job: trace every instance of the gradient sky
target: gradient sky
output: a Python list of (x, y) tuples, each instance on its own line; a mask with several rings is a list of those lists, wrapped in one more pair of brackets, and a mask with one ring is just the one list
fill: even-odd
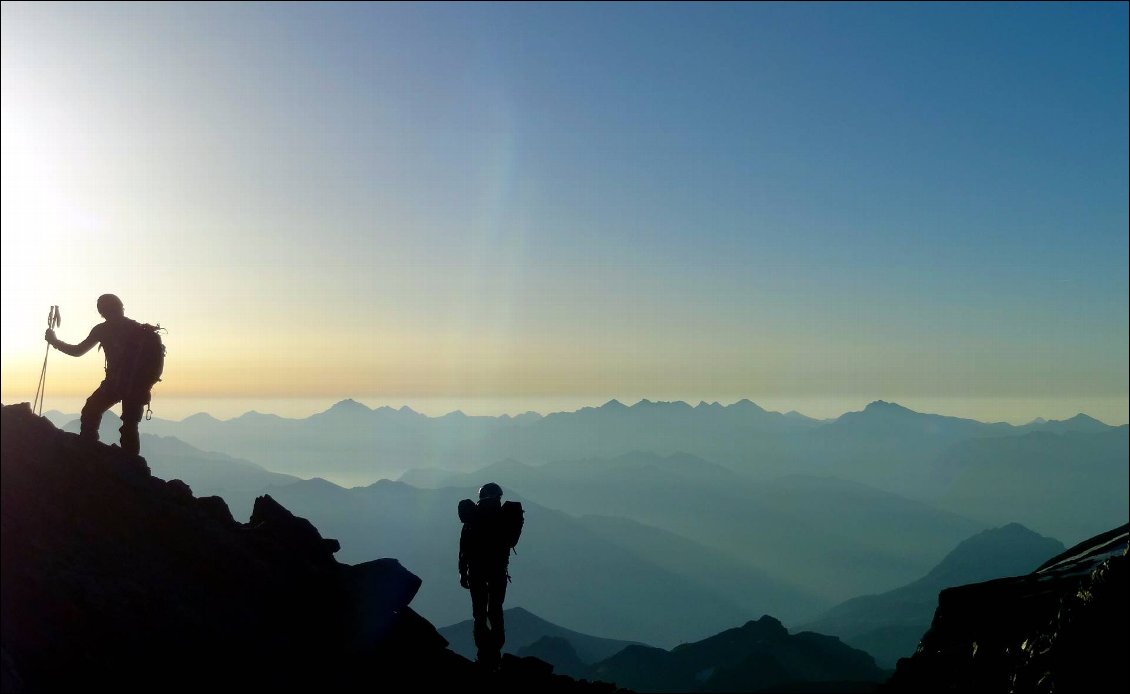
[[(440, 397), (475, 412), (477, 403), (507, 398), (538, 402), (668, 399), (816, 403), (842, 411), (879, 398), (985, 419), (1018, 421), (1086, 412), (1118, 425), (1128, 420), (1128, 4), (422, 4), (4, 4), (2, 11), (3, 128), (2, 385), (4, 402), (32, 399), (42, 363), (47, 307), (62, 306), (61, 339), (78, 343), (97, 320), (95, 297), (117, 292), (131, 317), (168, 326), (169, 359), (160, 399), (357, 398), (374, 405)], [(47, 408), (76, 409), (100, 378), (101, 358), (55, 355), (49, 361)]]

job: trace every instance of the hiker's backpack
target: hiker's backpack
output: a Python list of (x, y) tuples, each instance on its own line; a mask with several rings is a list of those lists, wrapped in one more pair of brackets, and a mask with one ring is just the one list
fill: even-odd
[(130, 389), (138, 391), (148, 391), (160, 380), (163, 373), (166, 350), (160, 335), (162, 328), (158, 325), (144, 324), (130, 320), (130, 334), (128, 340), (126, 370), (127, 385)]
[(458, 512), (459, 518), (462, 523), (472, 522), (477, 517), (477, 506), (473, 500), (466, 498), (459, 502), (458, 507)]
[[(520, 502), (514, 501), (506, 501), (501, 506), (501, 510), (498, 516), (498, 525), (496, 529), (499, 535), (499, 539), (508, 551), (514, 549), (519, 541), (524, 524), (524, 510)], [(458, 505), (458, 514), (461, 522), (474, 525), (480, 518), (480, 510), (477, 504), (470, 499), (462, 499)]]
[(514, 549), (519, 541), (524, 524), (524, 510), (520, 502), (514, 501), (507, 501), (502, 504), (501, 523), (501, 530), (504, 543), (508, 549)]

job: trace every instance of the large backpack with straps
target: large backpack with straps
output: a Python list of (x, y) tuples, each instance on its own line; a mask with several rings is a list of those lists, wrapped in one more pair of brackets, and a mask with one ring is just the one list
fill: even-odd
[[(521, 503), (516, 501), (506, 501), (501, 506), (500, 521), (498, 529), (500, 542), (509, 550), (515, 549), (520, 538), (524, 525), (524, 510)], [(479, 506), (470, 499), (462, 499), (458, 505), (458, 514), (461, 522), (474, 524), (479, 518)]]
[(162, 378), (166, 352), (160, 333), (162, 329), (159, 325), (144, 324), (128, 319), (129, 330), (125, 352), (126, 356), (123, 371), (123, 375), (127, 389), (138, 392), (147, 392)]

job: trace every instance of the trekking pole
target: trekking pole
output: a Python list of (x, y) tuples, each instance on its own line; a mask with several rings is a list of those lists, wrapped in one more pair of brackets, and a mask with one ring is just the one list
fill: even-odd
[[(47, 363), (48, 357), (50, 353), (51, 345), (48, 343), (35, 398), (32, 408), (37, 414), (41, 416), (45, 397), (45, 382)], [(48, 323), (48, 329), (53, 329), (61, 325), (61, 317), (58, 305), (54, 305), (49, 308)]]

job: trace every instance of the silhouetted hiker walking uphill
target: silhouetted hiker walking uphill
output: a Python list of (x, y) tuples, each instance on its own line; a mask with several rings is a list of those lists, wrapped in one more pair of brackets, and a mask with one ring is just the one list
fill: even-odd
[(496, 669), (501, 663), (501, 653), (505, 640), (503, 608), (509, 576), (508, 569), (510, 551), (516, 546), (524, 523), (522, 504), (512, 501), (501, 503), (502, 489), (491, 481), (480, 488), (478, 505), (469, 499), (461, 500), (458, 509), (460, 519), (463, 523), (460, 540), (459, 561), (460, 584), (471, 592), (474, 625), (473, 630), (478, 662), (487, 668)]
[(99, 386), (88, 398), (81, 412), (81, 438), (90, 441), (97, 441), (99, 424), (105, 411), (117, 403), (122, 402), (122, 420), (120, 444), (124, 451), (137, 455), (140, 451), (138, 427), (145, 407), (151, 403), (151, 389), (160, 379), (163, 370), (165, 350), (158, 333), (161, 327), (137, 322), (126, 317), (122, 301), (114, 294), (104, 294), (97, 299), (97, 311), (106, 320), (92, 328), (86, 339), (74, 346), (57, 339), (52, 328), (46, 330), (45, 339), (49, 344), (65, 354), (75, 357), (82, 356), (97, 344), (105, 352), (106, 376)]

